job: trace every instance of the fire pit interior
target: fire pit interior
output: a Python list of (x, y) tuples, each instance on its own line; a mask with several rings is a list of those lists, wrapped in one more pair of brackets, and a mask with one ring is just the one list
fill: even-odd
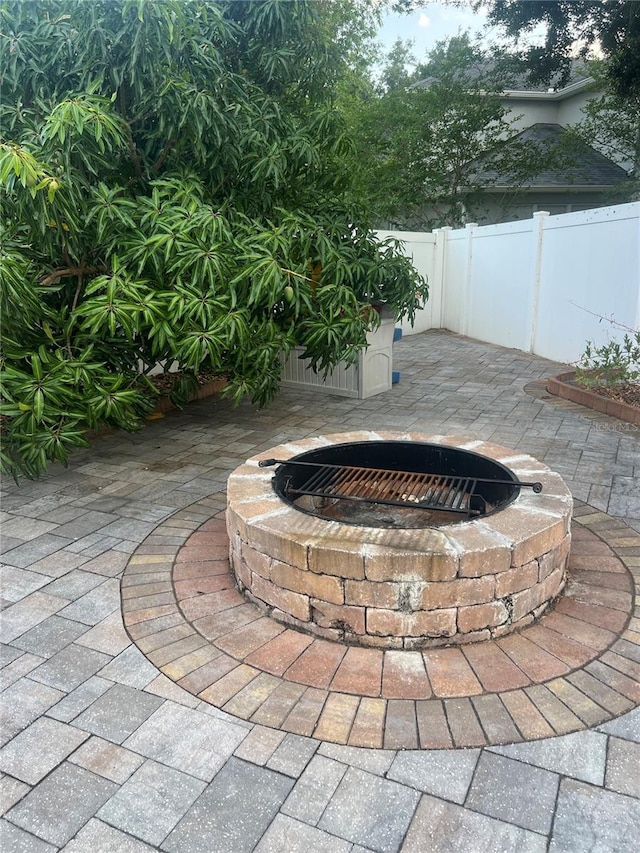
[(531, 487), (537, 494), (543, 490), (539, 482), (520, 482), (508, 468), (494, 460), (468, 450), (412, 441), (368, 441), (339, 444), (305, 452), (287, 460), (269, 459), (259, 461), (260, 468), (279, 465), (273, 479), (273, 489), (286, 502), (300, 510), (325, 519), (375, 527), (419, 528), (439, 526), (481, 517), (503, 508), (516, 498), (521, 487)]
[(366, 646), (413, 649), (499, 637), (524, 626), (539, 616), (563, 589), (570, 542), (571, 496), (561, 477), (533, 457), (502, 447), (457, 436), (431, 436), (364, 432), (313, 438), (285, 444), (250, 459), (229, 477), (227, 517), (231, 564), (241, 591), (271, 617), (317, 636)]

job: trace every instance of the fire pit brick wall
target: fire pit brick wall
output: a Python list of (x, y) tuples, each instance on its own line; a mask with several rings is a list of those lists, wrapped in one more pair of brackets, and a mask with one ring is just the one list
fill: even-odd
[[(319, 437), (279, 446), (250, 459), (229, 477), (227, 523), (230, 540), (230, 559), (239, 587), (248, 598), (275, 619), (317, 636), (367, 646), (410, 649), (483, 640), (515, 631), (536, 619), (563, 590), (570, 544), (571, 495), (562, 478), (536, 459), (509, 449), (460, 436), (438, 436), (367, 431)], [(273, 457), (286, 459), (316, 447), (365, 440), (407, 440), (449, 445), (483, 454), (506, 465), (522, 480), (539, 480), (544, 488), (540, 495), (522, 489), (516, 501), (494, 515), (437, 528), (395, 529), (346, 525), (310, 516), (284, 503), (271, 489), (272, 470), (258, 468), (259, 459)]]

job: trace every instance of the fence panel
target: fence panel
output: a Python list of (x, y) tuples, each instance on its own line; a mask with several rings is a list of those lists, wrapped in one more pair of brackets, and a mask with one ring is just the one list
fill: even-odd
[(418, 313), (413, 328), (407, 323), (402, 323), (403, 333), (418, 333), (428, 329), (441, 327), (440, 307), (443, 281), (436, 245), (442, 242), (438, 237), (438, 232), (408, 232), (380, 231), (375, 232), (381, 240), (390, 237), (401, 241), (407, 256), (411, 258), (416, 269), (427, 279), (430, 293), (426, 307)]
[(535, 265), (534, 224), (532, 220), (496, 226), (478, 227), (470, 229), (472, 237), (469, 255), (470, 269), (468, 273), (469, 287), (460, 311), (467, 316), (464, 333), (471, 337), (508, 347), (521, 348), (529, 333), (531, 320), (530, 313)]
[(612, 339), (621, 339), (623, 333), (601, 318), (613, 319), (629, 327), (639, 327), (640, 285), (640, 204), (604, 208), (551, 217), (545, 221), (541, 268), (541, 282), (533, 346), (533, 352), (559, 361), (572, 362), (578, 359), (588, 339), (601, 345)]
[(411, 232), (378, 232), (401, 240), (418, 270), (429, 278), (430, 301), (419, 315), (413, 328), (403, 325), (406, 334), (442, 327), (487, 342), (535, 353), (567, 364), (578, 360), (588, 339), (600, 344), (624, 334), (605, 320), (612, 319), (629, 328), (640, 328), (640, 201), (629, 204), (552, 216), (540, 211), (530, 220), (481, 227), (470, 225), (463, 229), (439, 229), (431, 234)]

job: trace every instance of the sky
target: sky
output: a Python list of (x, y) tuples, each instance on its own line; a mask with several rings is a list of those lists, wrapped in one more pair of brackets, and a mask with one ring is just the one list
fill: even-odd
[[(384, 16), (383, 23), (377, 38), (383, 45), (386, 53), (399, 37), (404, 40), (410, 39), (414, 40), (413, 53), (418, 61), (424, 61), (428, 52), (434, 47), (435, 43), (456, 35), (460, 31), (469, 31), (472, 37), (478, 35), (487, 41), (505, 43), (501, 28), (495, 26), (487, 27), (487, 11), (480, 8), (479, 12), (474, 12), (470, 5), (454, 6), (439, 2), (421, 3), (411, 14), (388, 13)], [(519, 39), (520, 46), (542, 41), (546, 31), (544, 25), (538, 25)], [(505, 44), (512, 44), (509, 39)]]
[(419, 61), (424, 60), (427, 52), (432, 49), (436, 42), (457, 34), (459, 30), (470, 30), (472, 34), (483, 32), (487, 14), (473, 12), (471, 8), (449, 6), (439, 2), (423, 3), (411, 14), (405, 15), (390, 13), (385, 16), (377, 39), (383, 43), (385, 52), (389, 50), (398, 38), (414, 40), (413, 52)]

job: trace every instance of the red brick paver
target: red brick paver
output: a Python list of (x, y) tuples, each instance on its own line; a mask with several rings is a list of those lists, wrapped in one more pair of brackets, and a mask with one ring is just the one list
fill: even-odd
[(329, 688), (335, 691), (370, 696), (379, 696), (381, 692), (383, 657), (384, 653), (380, 650), (359, 648), (352, 647), (348, 649), (346, 654), (339, 666)]
[(425, 668), (424, 658), (419, 652), (387, 651), (384, 656), (382, 694), (388, 699), (426, 699), (432, 697), (432, 691)]
[(590, 647), (586, 647), (579, 643), (566, 637), (561, 634), (546, 627), (546, 621), (527, 629), (524, 636), (565, 663), (571, 668), (582, 666), (594, 657), (594, 650)]
[(482, 687), (472, 669), (459, 648), (434, 649), (424, 654), (427, 672), (435, 695), (439, 697), (446, 697), (467, 696), (482, 692)]
[(571, 667), (567, 664), (546, 651), (522, 634), (513, 634), (497, 641), (498, 646), (532, 682), (541, 682), (568, 672)]
[(487, 692), (497, 692), (516, 689), (527, 685), (532, 682), (521, 669), (515, 665), (496, 643), (489, 642), (482, 644), (472, 644), (462, 650), (484, 688)]
[(284, 675), (291, 680), (303, 683), (318, 688), (327, 688), (331, 682), (335, 673), (347, 650), (346, 648), (323, 640), (315, 640), (289, 668)]
[(313, 641), (313, 638), (293, 630), (286, 630), (246, 657), (246, 662), (274, 675), (282, 675), (287, 669)]
[(555, 612), (567, 615), (599, 627), (604, 628), (615, 633), (622, 631), (626, 623), (628, 617), (626, 613), (598, 605), (593, 605), (582, 603), (571, 598), (564, 598), (556, 604)]
[(266, 617), (264, 617), (227, 634), (217, 640), (216, 645), (225, 652), (238, 659), (242, 660), (250, 654), (264, 645), (271, 640), (285, 631), (284, 626)]

